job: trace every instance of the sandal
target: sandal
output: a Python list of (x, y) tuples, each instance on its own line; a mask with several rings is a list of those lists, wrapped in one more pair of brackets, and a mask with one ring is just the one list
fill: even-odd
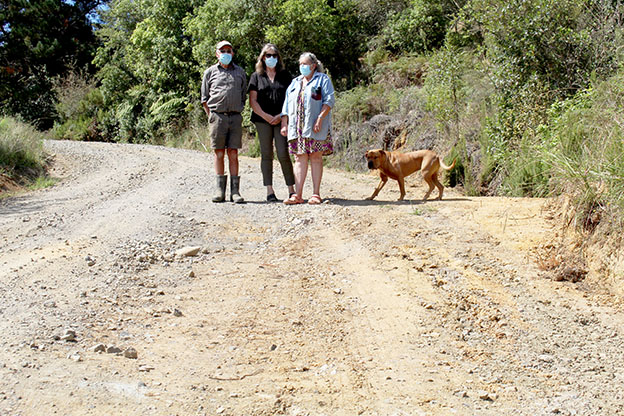
[(274, 193), (270, 193), (272, 194), (267, 195), (266, 200), (269, 202), (277, 202), (279, 201), (275, 194)]
[(321, 204), (322, 202), (322, 200), (320, 196), (316, 194), (313, 194), (308, 201), (308, 204), (313, 205)]
[(287, 199), (283, 201), (284, 204), (289, 205), (293, 205), (300, 204), (304, 203), (304, 200), (296, 195), (297, 194), (294, 194)]

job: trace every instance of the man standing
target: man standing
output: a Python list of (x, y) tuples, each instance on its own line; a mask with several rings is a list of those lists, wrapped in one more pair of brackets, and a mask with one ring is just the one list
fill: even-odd
[(210, 67), (204, 72), (201, 90), (201, 101), (204, 109), (209, 118), (211, 145), (215, 152), (215, 167), (217, 178), (217, 190), (212, 199), (213, 202), (224, 202), (227, 180), (224, 163), (225, 155), (227, 150), (229, 170), (231, 176), (230, 191), (230, 201), (237, 203), (245, 202), (239, 192), (240, 178), (239, 174), (238, 151), (242, 146), (242, 119), (241, 112), (244, 107), (246, 95), (246, 75), (243, 69), (231, 61), (234, 55), (233, 47), (230, 42), (223, 40), (216, 45), (216, 55), (218, 63)]

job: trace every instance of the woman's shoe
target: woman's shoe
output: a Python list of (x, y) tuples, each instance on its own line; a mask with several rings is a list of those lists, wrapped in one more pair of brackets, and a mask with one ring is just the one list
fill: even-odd
[(284, 204), (289, 205), (293, 205), (300, 204), (304, 203), (304, 200), (296, 195), (297, 194), (294, 194), (287, 199), (283, 201)]
[(320, 196), (316, 194), (313, 194), (308, 201), (308, 204), (313, 205), (321, 204), (322, 202), (322, 200)]
[(266, 200), (269, 202), (280, 202), (274, 193), (270, 193), (272, 194), (267, 195)]

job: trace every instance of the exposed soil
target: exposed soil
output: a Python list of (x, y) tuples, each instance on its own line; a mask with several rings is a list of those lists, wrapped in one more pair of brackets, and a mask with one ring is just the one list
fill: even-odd
[[(265, 203), (258, 160), (241, 158), (243, 205), (210, 203), (214, 182), (212, 154), (159, 147), (47, 141), (60, 182), (51, 188), (0, 200), (0, 414), (7, 415), (484, 415), (624, 415), (624, 314), (618, 298), (583, 282), (559, 281), (539, 269), (534, 254), (556, 238), (558, 231), (545, 199), (471, 198), (447, 188), (444, 201), (419, 201), (425, 190), (418, 173), (408, 179), (408, 201), (398, 202), (398, 185), (390, 182), (375, 201), (364, 201), (377, 183), (377, 177), (326, 169), (323, 184), (324, 205), (289, 206)], [(274, 179), (279, 198), (287, 194), (277, 162)], [(198, 246), (198, 253), (185, 257), (178, 250)]]
[(0, 195), (3, 193), (7, 193), (19, 191), (20, 188), (18, 184), (15, 183), (11, 178), (4, 174), (0, 172)]

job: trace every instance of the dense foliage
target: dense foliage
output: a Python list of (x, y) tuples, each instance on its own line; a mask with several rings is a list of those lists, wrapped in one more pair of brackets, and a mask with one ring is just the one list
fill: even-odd
[(65, 75), (72, 67), (83, 68), (89, 66), (96, 48), (96, 39), (88, 19), (91, 14), (99, 4), (101, 0), (76, 0), (72, 1), (46, 0), (31, 1), (25, 0), (0, 0), (0, 108), (6, 113), (17, 115), (41, 128), (50, 128), (56, 117), (54, 106), (56, 99), (52, 87), (55, 77)]

